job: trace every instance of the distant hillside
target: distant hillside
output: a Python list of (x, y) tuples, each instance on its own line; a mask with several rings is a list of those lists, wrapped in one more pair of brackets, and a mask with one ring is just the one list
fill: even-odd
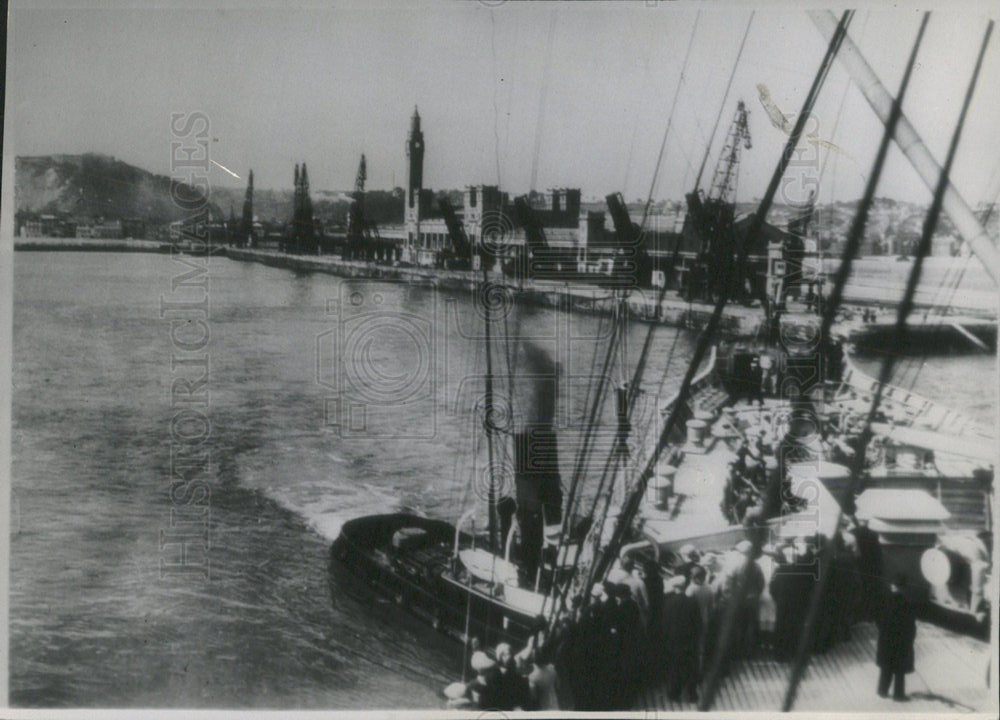
[[(152, 224), (166, 223), (189, 216), (191, 211), (178, 206), (171, 197), (172, 180), (168, 177), (154, 174), (105, 155), (85, 154), (16, 157), (15, 201), (18, 212), (58, 214), (78, 220), (99, 218), (116, 219), (138, 218)], [(178, 194), (184, 197), (201, 197), (200, 190), (181, 184)], [(218, 213), (218, 208), (210, 205), (213, 213)]]
[[(151, 225), (164, 224), (190, 215), (171, 198), (171, 179), (133, 166), (105, 155), (86, 154), (16, 157), (15, 200), (18, 213), (59, 215), (74, 221), (139, 219)], [(877, 197), (870, 210), (864, 252), (908, 252), (919, 238), (926, 209), (924, 205)], [(818, 205), (814, 227), (826, 247), (844, 240), (857, 209), (857, 200)], [(279, 227), (290, 221), (292, 213), (292, 189), (255, 189), (254, 214), (260, 221)], [(367, 191), (365, 201), (366, 216), (379, 225), (403, 222), (403, 189)], [(350, 204), (349, 191), (311, 190), (315, 217), (326, 225), (344, 226)], [(237, 218), (241, 215), (244, 192), (242, 188), (211, 187), (209, 207), (217, 220), (227, 219), (231, 209)], [(775, 203), (767, 219), (781, 229), (802, 210), (794, 206)], [(652, 214), (677, 217), (677, 211), (683, 212), (683, 202), (659, 201), (651, 208)], [(957, 234), (948, 216), (942, 213), (936, 233), (939, 238)], [(462, 190), (441, 190), (434, 195), (448, 197), (455, 208), (462, 206)], [(604, 201), (583, 202), (584, 210), (607, 210)], [(643, 202), (629, 203), (629, 210), (635, 219), (642, 216)], [(754, 211), (756, 203), (738, 203), (737, 216)], [(997, 231), (998, 213), (991, 214), (986, 229), (995, 236)], [(185, 186), (182, 194), (191, 197), (199, 191)]]

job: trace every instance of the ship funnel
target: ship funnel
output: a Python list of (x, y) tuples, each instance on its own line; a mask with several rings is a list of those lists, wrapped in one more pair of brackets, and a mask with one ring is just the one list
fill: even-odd
[(519, 420), (514, 429), (514, 468), (517, 508), (517, 518), (521, 534), (521, 560), (528, 577), (533, 579), (541, 558), (545, 525), (558, 524), (562, 518), (562, 493), (559, 469), (558, 440), (554, 425), (558, 375), (556, 364), (544, 349), (531, 342), (522, 344), (522, 382)]

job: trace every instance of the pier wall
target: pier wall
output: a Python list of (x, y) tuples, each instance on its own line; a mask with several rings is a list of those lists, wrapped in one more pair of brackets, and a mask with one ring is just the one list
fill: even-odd
[[(336, 256), (311, 256), (291, 255), (274, 251), (236, 248), (227, 248), (227, 256), (235, 260), (258, 262), (266, 265), (300, 271), (321, 272), (341, 277), (371, 279), (422, 285), (452, 291), (473, 292), (479, 278), (468, 271), (381, 266), (365, 262), (343, 260)], [(571, 285), (562, 283), (526, 281), (516, 294), (516, 301), (543, 307), (564, 308), (577, 312), (596, 314), (609, 312), (612, 308), (607, 290), (589, 285)], [(712, 313), (712, 306), (698, 303), (687, 303), (670, 296), (675, 294), (668, 291), (668, 297), (661, 303), (659, 322), (665, 325), (698, 330), (706, 325)], [(761, 320), (760, 310), (729, 305), (724, 313), (720, 329), (724, 334), (740, 336), (753, 334)], [(652, 322), (657, 320), (656, 305), (658, 289), (634, 289), (627, 302), (632, 318), (639, 321)]]
[(14, 250), (19, 251), (80, 251), (103, 252), (141, 252), (164, 253), (170, 252), (170, 245), (153, 240), (119, 239), (54, 238), (38, 237), (31, 238), (16, 238), (14, 242)]

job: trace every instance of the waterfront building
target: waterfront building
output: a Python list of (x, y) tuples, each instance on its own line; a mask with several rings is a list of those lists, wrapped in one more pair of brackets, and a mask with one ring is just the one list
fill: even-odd
[[(380, 237), (401, 246), (401, 251), (396, 254), (402, 262), (419, 266), (432, 267), (441, 265), (444, 253), (454, 250), (446, 222), (436, 205), (433, 190), (423, 187), (423, 166), (426, 148), (419, 112), (415, 107), (406, 143), (407, 167), (407, 184), (404, 202), (403, 225), (384, 225), (379, 228)], [(456, 209), (456, 213), (470, 242), (475, 243), (485, 240), (508, 256), (521, 257), (526, 245), (524, 230), (514, 222), (513, 203), (508, 194), (495, 185), (475, 184), (464, 188), (462, 207)], [(604, 213), (581, 211), (581, 191), (577, 188), (555, 188), (537, 196), (531, 208), (544, 226), (548, 244), (578, 253), (590, 241), (605, 239)]]

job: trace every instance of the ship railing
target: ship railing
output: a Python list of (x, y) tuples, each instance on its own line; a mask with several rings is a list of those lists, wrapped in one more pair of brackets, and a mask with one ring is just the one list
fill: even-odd
[[(914, 392), (886, 383), (881, 395), (906, 411), (908, 424), (919, 425), (934, 431), (958, 435), (974, 434), (986, 439), (995, 439), (991, 432), (965, 414), (922, 396)], [(864, 373), (853, 364), (848, 354), (845, 358), (846, 365), (841, 384), (869, 397), (873, 396), (878, 387), (878, 381)]]

